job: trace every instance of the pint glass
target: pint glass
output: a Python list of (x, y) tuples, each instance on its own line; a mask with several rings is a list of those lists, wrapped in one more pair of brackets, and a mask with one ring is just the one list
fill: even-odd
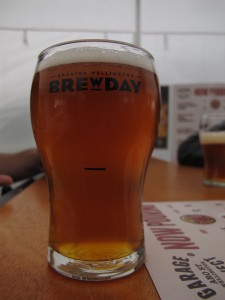
[(50, 221), (48, 255), (49, 264), (57, 271), (63, 275), (82, 280), (104, 280), (122, 277), (131, 273), (141, 266), (145, 257), (141, 198), (146, 168), (152, 152), (157, 134), (160, 105), (159, 87), (152, 56), (146, 51), (129, 44), (119, 42), (102, 40), (84, 40), (64, 43), (53, 46), (43, 51), (39, 56), (31, 90), (31, 116), (34, 135), (46, 172), (50, 198)]
[(200, 129), (200, 142), (202, 147), (204, 159), (204, 177), (203, 181), (205, 185), (220, 186), (225, 186), (225, 113), (206, 113), (201, 116)]

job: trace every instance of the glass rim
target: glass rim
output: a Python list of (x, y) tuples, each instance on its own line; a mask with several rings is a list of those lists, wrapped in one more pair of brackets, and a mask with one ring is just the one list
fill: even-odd
[(144, 48), (138, 46), (134, 44), (122, 41), (117, 40), (103, 39), (79, 39), (77, 40), (71, 40), (59, 43), (54, 44), (42, 50), (38, 56), (38, 60), (39, 62), (45, 57), (49, 54), (50, 54), (52, 50), (57, 49), (61, 47), (71, 46), (73, 45), (89, 43), (90, 44), (111, 44), (129, 47), (131, 49), (135, 50), (140, 51), (139, 55), (141, 55), (141, 54), (150, 59), (154, 62), (155, 61), (153, 56), (149, 51)]
[(204, 112), (200, 117), (199, 130), (200, 134), (202, 134), (208, 132), (213, 133), (218, 132), (225, 131), (225, 113), (221, 111), (217, 111), (219, 112)]
[(221, 121), (221, 120), (225, 121), (225, 112), (219, 111), (217, 112), (205, 112), (201, 114), (200, 119), (200, 125), (205, 122), (207, 121), (208, 122), (215, 122), (217, 123)]
[(203, 118), (206, 117), (215, 117), (220, 116), (225, 118), (225, 111), (213, 111), (215, 112), (210, 111), (208, 112), (204, 112), (201, 114), (201, 118), (202, 116)]

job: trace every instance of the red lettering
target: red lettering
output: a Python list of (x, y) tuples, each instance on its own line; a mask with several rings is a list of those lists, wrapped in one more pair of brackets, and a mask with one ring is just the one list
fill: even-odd
[[(161, 243), (164, 247), (164, 249), (198, 249), (200, 248), (193, 243)], [(169, 246), (166, 246), (167, 245)]]
[(206, 96), (208, 93), (208, 89), (206, 88), (198, 88), (200, 89), (195, 89), (194, 91), (195, 95), (200, 96)]

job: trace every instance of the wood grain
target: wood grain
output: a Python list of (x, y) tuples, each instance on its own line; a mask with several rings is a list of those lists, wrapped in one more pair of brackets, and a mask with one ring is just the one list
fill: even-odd
[[(48, 266), (47, 259), (47, 249), (49, 214), (49, 208), (47, 184), (44, 178), (30, 186), (2, 208), (0, 208), (0, 259), (1, 263), (0, 272), (0, 299), (63, 299), (118, 300), (123, 299), (136, 300), (159, 299), (158, 294), (150, 277), (144, 265), (135, 273), (125, 278), (112, 281), (102, 282), (83, 282), (67, 278), (58, 274)], [(152, 159), (147, 172), (143, 195), (144, 201), (169, 201), (196, 200), (225, 199), (225, 189), (212, 187), (207, 187), (202, 184), (202, 170), (193, 168), (183, 167)]]
[(152, 159), (150, 162), (146, 177), (143, 196), (143, 201), (181, 201), (210, 200), (214, 200), (225, 199), (225, 188), (219, 187), (215, 187), (203, 185), (203, 168), (196, 168), (178, 165), (174, 163), (167, 163), (167, 162), (155, 159)]

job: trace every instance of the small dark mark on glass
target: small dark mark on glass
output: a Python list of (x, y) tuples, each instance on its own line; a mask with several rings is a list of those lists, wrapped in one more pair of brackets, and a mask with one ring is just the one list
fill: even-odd
[(103, 167), (84, 167), (84, 170), (89, 171), (104, 171), (107, 169)]

